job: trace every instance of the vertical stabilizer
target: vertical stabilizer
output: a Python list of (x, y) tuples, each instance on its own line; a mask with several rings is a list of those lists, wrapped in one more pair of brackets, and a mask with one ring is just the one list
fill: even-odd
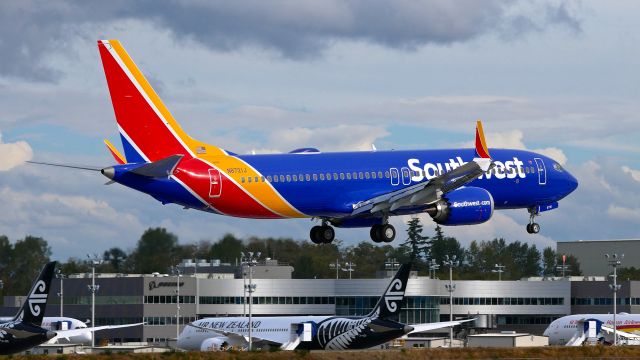
[(125, 154), (126, 160), (130, 162), (151, 162), (175, 155), (183, 155), (187, 158), (195, 157), (199, 154), (218, 155), (227, 153), (216, 147), (196, 141), (186, 134), (172, 115), (118, 40), (99, 40), (98, 46)]
[(14, 321), (20, 321), (40, 327), (43, 319), (50, 289), (50, 285), (54, 274), (54, 270), (57, 263), (54, 261), (46, 264), (40, 273), (33, 285), (24, 304), (19, 312), (14, 319)]
[(401, 266), (390, 283), (382, 296), (372, 311), (368, 316), (371, 317), (376, 317), (384, 319), (388, 319), (397, 320), (400, 312), (412, 264), (408, 263)]

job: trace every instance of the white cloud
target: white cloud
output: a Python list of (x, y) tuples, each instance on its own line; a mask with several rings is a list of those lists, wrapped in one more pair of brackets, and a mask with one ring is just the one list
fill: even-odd
[[(565, 165), (567, 161), (567, 157), (561, 149), (555, 147), (551, 147), (538, 149), (528, 149), (524, 142), (524, 134), (522, 130), (514, 130), (503, 132), (495, 132), (487, 133), (485, 132), (486, 140), (490, 148), (503, 148), (514, 149), (529, 150), (549, 157), (561, 164)], [(463, 145), (466, 147), (473, 147), (475, 142), (468, 142)]]
[(634, 170), (627, 166), (622, 166), (622, 169), (624, 173), (628, 174), (635, 180), (639, 182), (640, 182), (640, 170)]
[(33, 151), (28, 143), (24, 141), (19, 141), (12, 143), (2, 143), (2, 137), (0, 133), (0, 171), (6, 171), (11, 169), (27, 161), (32, 159), (33, 155)]
[(332, 144), (328, 150), (333, 151), (362, 151), (371, 150), (371, 143), (390, 134), (382, 126), (352, 125), (338, 125), (331, 127), (312, 128), (300, 127), (276, 130), (269, 135), (269, 143), (272, 148), (277, 148), (283, 151), (289, 151), (297, 148), (313, 146), (318, 148), (322, 151), (325, 144)]
[(635, 222), (640, 222), (640, 209), (636, 208), (631, 208), (610, 204), (607, 210), (607, 215), (611, 218), (618, 220), (625, 220)]

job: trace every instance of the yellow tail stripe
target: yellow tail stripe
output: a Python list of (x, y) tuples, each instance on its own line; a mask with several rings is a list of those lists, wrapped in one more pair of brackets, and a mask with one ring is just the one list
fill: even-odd
[(179, 124), (173, 117), (162, 101), (141, 72), (118, 40), (109, 40), (109, 42), (129, 71), (134, 77), (137, 82), (142, 88), (149, 99), (150, 99), (161, 114), (167, 124), (190, 150), (195, 154), (202, 148), (206, 149), (206, 153), (210, 155), (225, 155), (225, 152), (220, 148), (197, 141), (193, 139), (187, 134), (184, 131)]
[(104, 139), (104, 142), (105, 144), (112, 153), (114, 155), (120, 160), (122, 164), (126, 164), (127, 163), (126, 159), (113, 145), (108, 139)]

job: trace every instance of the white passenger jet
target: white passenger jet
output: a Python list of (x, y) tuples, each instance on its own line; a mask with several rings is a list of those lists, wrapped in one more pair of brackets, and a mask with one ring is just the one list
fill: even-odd
[[(544, 332), (544, 335), (549, 337), (549, 345), (581, 346), (587, 341), (612, 343), (613, 334), (613, 314), (575, 314), (562, 317), (553, 321)], [(620, 343), (640, 345), (640, 314), (635, 314), (621, 313), (616, 315), (616, 333)]]
[(215, 351), (230, 348), (246, 349), (251, 335), (254, 348), (271, 347), (278, 347), (284, 350), (304, 349), (315, 350), (336, 350), (369, 348), (383, 344), (407, 334), (455, 326), (472, 319), (457, 321), (408, 325), (398, 322), (411, 265), (404, 263), (400, 268), (372, 311), (367, 316), (300, 316), (256, 317), (252, 319), (252, 331), (250, 336), (247, 317), (229, 317), (205, 318), (187, 325), (178, 338), (178, 347), (187, 350)]

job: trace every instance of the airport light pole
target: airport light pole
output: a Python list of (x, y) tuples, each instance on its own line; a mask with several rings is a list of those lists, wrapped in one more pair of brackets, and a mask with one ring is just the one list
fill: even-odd
[(249, 251), (244, 257), (246, 266), (250, 267), (249, 268), (249, 284), (245, 286), (245, 290), (249, 293), (249, 310), (248, 333), (248, 350), (251, 351), (252, 349), (252, 326), (253, 328), (252, 319), (252, 293), (256, 290), (257, 286), (252, 282), (253, 278), (253, 267), (257, 265), (258, 261), (257, 259), (260, 257), (261, 253), (259, 252), (254, 253)]
[(499, 279), (499, 281), (501, 281), (501, 277), (502, 273), (506, 270), (504, 270), (506, 266), (505, 266), (501, 264), (495, 264), (494, 267), (496, 268), (491, 271), (494, 273), (498, 273)]
[[(92, 284), (88, 286), (90, 292), (92, 296), (92, 312), (91, 327), (95, 327), (95, 294), (99, 289), (100, 286), (95, 284), (95, 267), (103, 263), (103, 260), (95, 253), (92, 258), (89, 254), (87, 254), (88, 262), (92, 269)], [(92, 348), (96, 347), (95, 346), (95, 332), (93, 331), (91, 332), (92, 342)]]
[(56, 277), (60, 279), (60, 292), (58, 292), (58, 296), (60, 297), (60, 317), (63, 317), (64, 297), (63, 280), (65, 276), (59, 267), (57, 270), (56, 268)]
[(246, 317), (246, 308), (247, 298), (246, 291), (247, 287), (246, 280), (246, 271), (245, 256), (243, 252), (241, 252), (240, 254), (240, 258), (241, 264), (240, 262), (243, 281), (243, 317)]
[[(458, 261), (456, 255), (448, 256), (450, 255), (445, 255), (445, 260), (443, 261), (443, 265), (449, 267), (449, 283), (445, 285), (446, 288), (449, 293), (449, 321), (453, 321), (452, 304), (453, 306), (453, 293), (455, 290), (456, 286), (453, 282), (452, 275), (453, 274), (452, 269), (458, 266)], [(453, 325), (450, 328), (450, 342), (449, 346), (452, 347), (453, 341)]]
[(399, 268), (400, 264), (397, 260), (396, 258), (388, 258), (385, 262), (385, 269), (391, 271), (396, 272)]
[(617, 269), (621, 264), (622, 259), (624, 258), (624, 254), (618, 254), (615, 253), (611, 254), (605, 254), (605, 259), (608, 261), (609, 265), (613, 267), (613, 274), (612, 276), (613, 280), (613, 284), (609, 284), (609, 286), (613, 292), (613, 319), (614, 341), (613, 346), (617, 346), (617, 325), (616, 321), (617, 305), (617, 291), (619, 291), (622, 286), (617, 284)]
[(175, 291), (177, 296), (176, 297), (176, 348), (177, 346), (177, 340), (179, 336), (180, 324), (180, 282), (181, 272), (177, 265), (175, 266), (174, 267), (174, 274), (176, 277), (176, 289)]
[(330, 269), (335, 269), (336, 273), (336, 279), (339, 279), (339, 272), (340, 268), (339, 259), (336, 259), (335, 265), (334, 263), (330, 263), (329, 266)]
[(436, 261), (435, 259), (431, 259), (431, 263), (429, 265), (429, 269), (430, 277), (431, 279), (435, 279), (436, 275), (436, 271), (439, 269), (440, 265), (436, 263)]
[(349, 272), (349, 279), (352, 279), (352, 272), (355, 271), (354, 267), (356, 267), (356, 264), (351, 261), (345, 263), (345, 267), (344, 267), (340, 270)]

